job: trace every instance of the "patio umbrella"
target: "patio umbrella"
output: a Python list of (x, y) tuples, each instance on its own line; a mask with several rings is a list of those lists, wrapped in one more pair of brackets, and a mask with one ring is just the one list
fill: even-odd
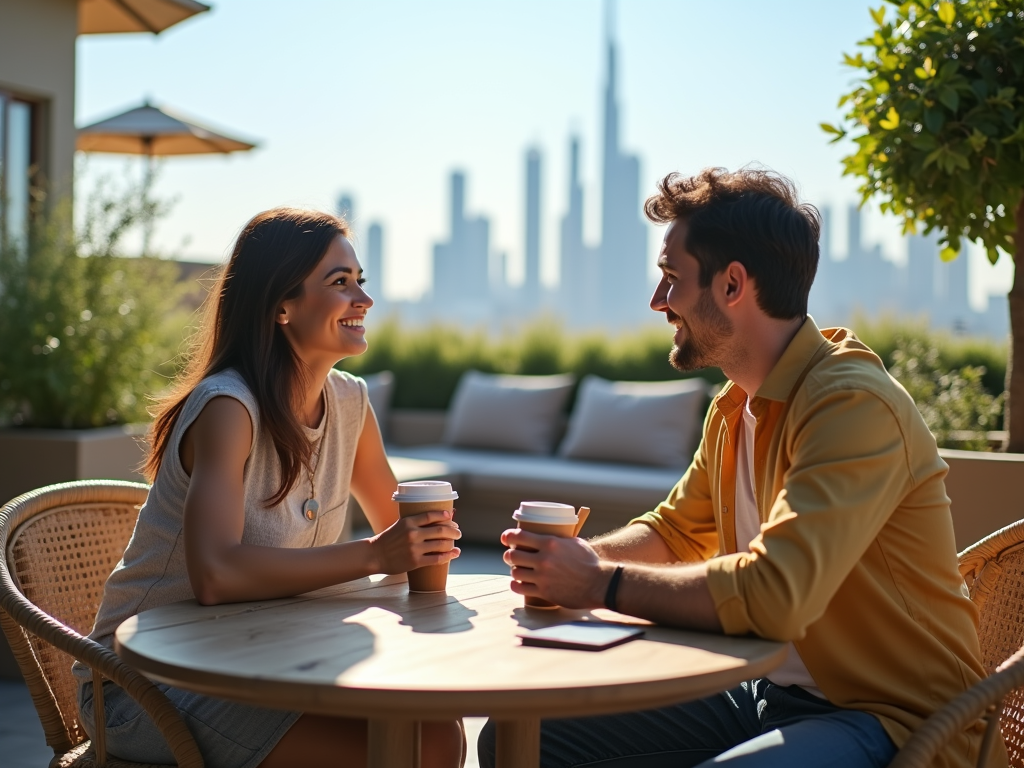
[(150, 158), (157, 156), (223, 153), (252, 150), (256, 144), (224, 135), (185, 117), (146, 102), (142, 106), (78, 129), (76, 147), (79, 151), (145, 155)]
[(194, 0), (78, 0), (78, 34), (149, 32), (156, 34), (194, 15), (210, 10), (209, 6)]
[[(175, 113), (152, 105), (147, 101), (141, 106), (79, 129), (75, 149), (86, 152), (144, 155), (146, 159), (144, 190), (147, 196), (152, 178), (152, 162), (154, 156), (221, 154), (250, 150), (256, 147), (255, 143), (227, 136)], [(149, 233), (147, 226), (144, 247), (148, 247)]]

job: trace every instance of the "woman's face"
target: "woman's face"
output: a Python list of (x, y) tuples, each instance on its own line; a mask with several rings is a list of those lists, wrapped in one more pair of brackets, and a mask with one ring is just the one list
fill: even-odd
[(276, 319), (285, 336), (301, 359), (314, 370), (324, 367), (329, 368), (342, 358), (363, 353), (367, 347), (364, 335), (363, 320), (373, 301), (362, 288), (362, 270), (352, 246), (346, 238), (340, 235), (334, 239), (321, 260), (303, 282), (300, 295), (282, 302)]

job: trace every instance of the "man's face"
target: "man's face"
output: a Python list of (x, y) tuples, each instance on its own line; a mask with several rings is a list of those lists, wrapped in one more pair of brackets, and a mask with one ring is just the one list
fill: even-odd
[(658, 263), (662, 276), (651, 300), (651, 309), (664, 312), (669, 323), (675, 326), (674, 345), (669, 358), (672, 365), (683, 372), (706, 367), (722, 365), (727, 341), (734, 331), (731, 321), (724, 315), (715, 302), (712, 287), (701, 288), (699, 282), (700, 268), (699, 261), (685, 250), (687, 222), (680, 219), (671, 223), (666, 232), (662, 250)]

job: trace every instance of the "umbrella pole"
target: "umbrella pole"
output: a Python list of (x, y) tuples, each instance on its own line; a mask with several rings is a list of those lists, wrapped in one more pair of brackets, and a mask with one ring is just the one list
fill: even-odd
[(153, 177), (153, 137), (146, 136), (142, 139), (145, 152), (145, 162), (142, 195), (143, 210), (142, 211), (143, 219), (142, 223), (143, 229), (142, 255), (148, 256), (153, 230), (153, 217), (150, 202), (150, 195)]

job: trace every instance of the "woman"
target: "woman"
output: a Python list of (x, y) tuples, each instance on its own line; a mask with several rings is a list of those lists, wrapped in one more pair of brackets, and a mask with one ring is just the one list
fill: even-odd
[[(438, 511), (400, 520), (391, 495), (398, 486), (386, 459), (380, 432), (362, 380), (332, 368), (340, 359), (366, 351), (363, 321), (371, 305), (345, 221), (326, 214), (294, 209), (275, 209), (257, 215), (243, 228), (224, 273), (208, 301), (207, 318), (184, 374), (156, 412), (145, 471), (153, 484), (124, 557), (109, 578), (91, 637), (110, 647), (114, 630), (124, 619), (149, 608), (194, 597), (204, 605), (290, 596), (377, 573), (397, 573), (457, 558), (460, 533), (449, 512)], [(179, 709), (210, 767), (245, 768), (327, 764), (366, 765), (366, 721), (254, 708), (161, 686)], [(152, 763), (173, 763), (171, 753), (148, 716), (120, 689), (108, 682), (104, 687), (108, 750), (121, 758)], [(458, 722), (423, 724), (423, 765), (457, 766), (463, 746)], [(357, 500), (376, 534), (368, 539), (339, 543), (350, 492)], [(88, 670), (76, 664), (83, 725), (93, 734), (93, 693)]]

